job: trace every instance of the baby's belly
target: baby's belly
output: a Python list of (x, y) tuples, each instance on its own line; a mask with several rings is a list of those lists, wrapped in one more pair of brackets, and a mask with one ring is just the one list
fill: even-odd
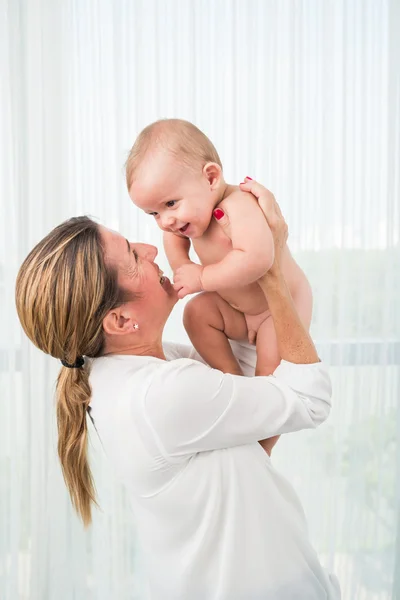
[(223, 290), (219, 291), (219, 295), (234, 308), (239, 311), (249, 315), (256, 315), (268, 309), (268, 304), (261, 289), (257, 283), (254, 283), (243, 287), (232, 290)]

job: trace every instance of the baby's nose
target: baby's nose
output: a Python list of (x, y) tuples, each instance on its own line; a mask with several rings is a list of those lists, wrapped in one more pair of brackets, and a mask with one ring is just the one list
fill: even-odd
[(161, 221), (162, 223), (162, 227), (165, 229), (169, 229), (173, 226), (175, 222), (175, 218), (171, 215), (167, 215), (169, 216), (164, 216)]

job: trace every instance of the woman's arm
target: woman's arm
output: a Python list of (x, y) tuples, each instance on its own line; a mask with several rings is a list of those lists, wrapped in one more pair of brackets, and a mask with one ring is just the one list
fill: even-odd
[(318, 362), (319, 358), (314, 344), (310, 335), (302, 323), (295, 307), (289, 290), (284, 279), (281, 269), (281, 256), (288, 237), (288, 230), (278, 204), (271, 192), (255, 181), (249, 180), (240, 186), (252, 193), (256, 197), (267, 220), (273, 236), (275, 252), (273, 264), (269, 270), (258, 282), (267, 299), (273, 320), (278, 344), (279, 352), (282, 359), (297, 364), (308, 364)]
[(310, 364), (319, 362), (319, 358), (314, 344), (308, 332), (302, 323), (293, 302), (290, 292), (282, 275), (280, 272), (271, 273), (271, 271), (258, 282), (266, 296), (271, 314), (273, 320), (277, 338), (279, 353), (282, 359), (289, 362), (297, 364)]
[(276, 435), (316, 427), (328, 417), (331, 404), (331, 387), (328, 373), (322, 363), (300, 365), (284, 362), (278, 367), (273, 376), (244, 377), (226, 374), (190, 359), (178, 359), (163, 364), (152, 380), (147, 392), (143, 409), (146, 422), (152, 431), (165, 457), (185, 457), (194, 453), (254, 443)]

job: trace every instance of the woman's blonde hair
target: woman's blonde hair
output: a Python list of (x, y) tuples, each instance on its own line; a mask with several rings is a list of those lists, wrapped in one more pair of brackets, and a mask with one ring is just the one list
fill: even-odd
[[(70, 219), (54, 229), (31, 251), (19, 270), (16, 283), (16, 307), (21, 324), (29, 339), (43, 352), (72, 364), (81, 356), (96, 357), (102, 353), (104, 345), (103, 319), (110, 310), (120, 305), (128, 299), (117, 283), (117, 271), (105, 262), (100, 232), (98, 224), (84, 216)], [(87, 365), (82, 368), (61, 368), (57, 381), (56, 395), (57, 399), (58, 451), (64, 478), (74, 507), (86, 526), (91, 523), (91, 505), (96, 502), (95, 488), (87, 456), (88, 437), (87, 422), (87, 410), (91, 395)]]

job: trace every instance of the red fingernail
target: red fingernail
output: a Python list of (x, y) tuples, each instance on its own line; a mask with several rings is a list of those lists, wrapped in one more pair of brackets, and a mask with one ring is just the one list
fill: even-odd
[(246, 183), (244, 180), (242, 183), (241, 181), (239, 185), (245, 185)]
[(247, 179), (252, 180), (252, 178), (248, 176), (246, 176)]
[(216, 208), (213, 212), (214, 217), (218, 220), (220, 220), (224, 215), (224, 213), (222, 209)]

